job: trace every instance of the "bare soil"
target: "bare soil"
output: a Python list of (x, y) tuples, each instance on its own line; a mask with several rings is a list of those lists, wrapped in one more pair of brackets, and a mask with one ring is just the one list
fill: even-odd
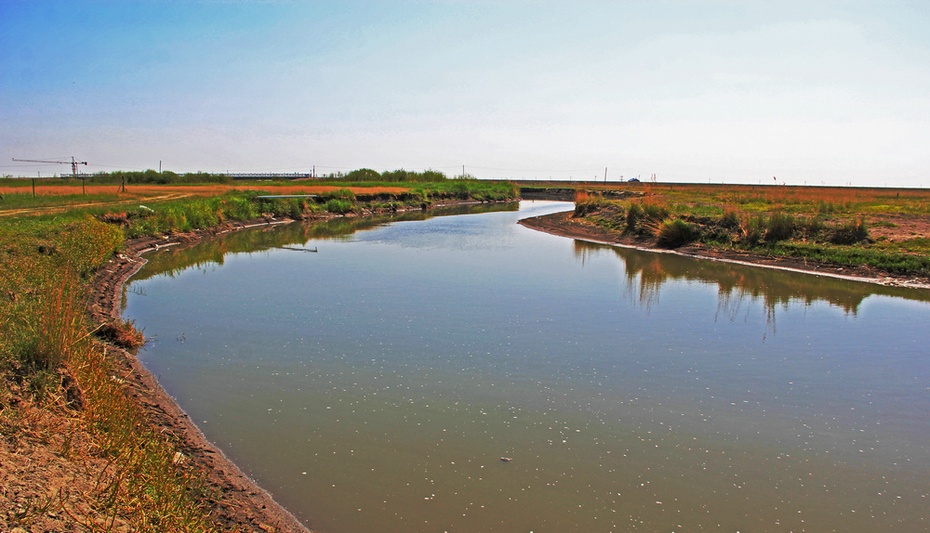
[[(18, 385), (13, 384), (0, 402), (5, 412), (0, 425), (0, 531), (22, 533), (27, 531), (44, 532), (68, 532), (87, 531), (91, 529), (81, 524), (96, 524), (101, 531), (105, 526), (94, 509), (99, 484), (108, 474), (108, 461), (97, 453), (77, 413), (56, 398), (48, 398), (43, 401), (36, 401)], [(110, 531), (123, 532), (131, 530), (125, 522), (117, 518), (109, 525)]]

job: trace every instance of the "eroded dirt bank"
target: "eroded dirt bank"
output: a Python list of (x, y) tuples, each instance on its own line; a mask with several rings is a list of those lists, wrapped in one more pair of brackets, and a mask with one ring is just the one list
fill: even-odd
[(854, 268), (846, 268), (820, 263), (787, 258), (768, 256), (732, 250), (723, 250), (696, 244), (681, 247), (673, 250), (663, 249), (656, 246), (655, 240), (619, 234), (593, 224), (580, 218), (574, 218), (572, 211), (528, 218), (518, 221), (523, 226), (555, 235), (598, 243), (614, 245), (662, 253), (671, 253), (695, 258), (785, 270), (884, 285), (926, 289), (930, 289), (930, 278), (896, 276), (888, 273), (876, 271), (866, 266)]

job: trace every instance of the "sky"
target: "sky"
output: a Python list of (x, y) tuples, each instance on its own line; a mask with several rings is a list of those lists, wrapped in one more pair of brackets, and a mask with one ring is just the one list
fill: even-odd
[(182, 172), (347, 172), (357, 168), (439, 170), (450, 176), (466, 173), (479, 178), (625, 180), (633, 177), (668, 182), (930, 187), (930, 1), (599, 1), (178, 1), (0, 0), (0, 175), (32, 177), (71, 172), (69, 165), (14, 162), (12, 158), (89, 162), (83, 172), (160, 169)]

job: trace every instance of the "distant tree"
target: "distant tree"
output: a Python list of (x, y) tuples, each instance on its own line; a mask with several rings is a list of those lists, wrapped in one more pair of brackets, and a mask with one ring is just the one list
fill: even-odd
[(381, 181), (381, 174), (374, 170), (367, 168), (362, 168), (349, 172), (344, 178), (349, 181)]
[(384, 181), (403, 182), (414, 181), (409, 177), (412, 173), (407, 171), (403, 169), (398, 169), (391, 171), (386, 171), (380, 175), (383, 182)]
[(447, 179), (444, 173), (430, 169), (421, 173), (418, 181), (431, 182), (439, 182), (444, 181)]
[(391, 171), (387, 171), (381, 174), (382, 181), (413, 182), (439, 182), (448, 180), (444, 173), (431, 169), (421, 172), (409, 171), (402, 169)]

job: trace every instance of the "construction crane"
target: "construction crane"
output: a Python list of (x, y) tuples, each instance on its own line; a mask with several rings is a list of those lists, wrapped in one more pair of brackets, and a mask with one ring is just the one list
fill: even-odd
[(71, 157), (71, 161), (43, 160), (19, 159), (13, 158), (13, 161), (22, 162), (46, 163), (51, 164), (70, 164), (72, 168), (72, 176), (76, 178), (77, 176), (77, 165), (88, 165), (88, 162), (84, 161), (76, 161), (72, 155)]

